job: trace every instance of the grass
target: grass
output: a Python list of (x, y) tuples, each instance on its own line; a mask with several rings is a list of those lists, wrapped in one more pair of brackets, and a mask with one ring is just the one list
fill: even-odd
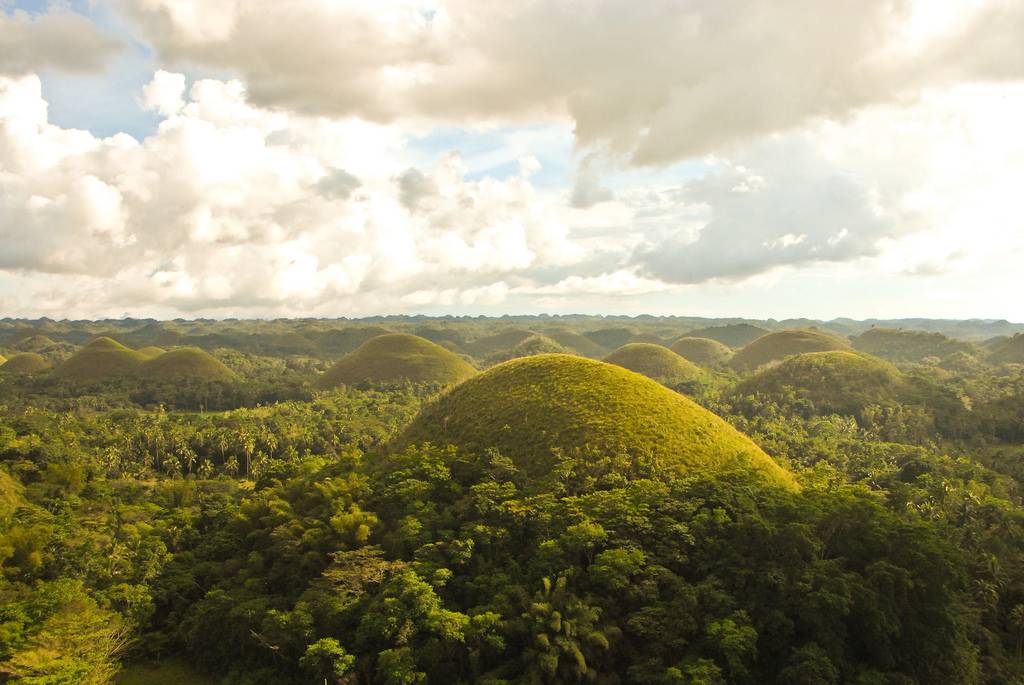
[(696, 365), (703, 367), (720, 367), (726, 364), (733, 355), (733, 351), (729, 347), (714, 339), (687, 336), (675, 341), (669, 349)]
[(164, 354), (167, 352), (163, 348), (155, 346), (148, 346), (137, 350), (139, 354), (147, 359), (151, 359)]
[(45, 358), (36, 353), (27, 352), (14, 355), (5, 362), (0, 363), (0, 373), (12, 373), (25, 374), (38, 373), (49, 369), (50, 365)]
[(810, 401), (818, 413), (856, 415), (870, 405), (890, 405), (898, 400), (904, 385), (903, 375), (891, 364), (865, 354), (849, 351), (829, 351), (800, 354), (789, 358), (777, 365), (765, 368), (738, 386), (736, 392), (740, 394), (760, 394), (784, 403), (792, 399)]
[(426, 339), (408, 334), (388, 334), (373, 338), (345, 356), (317, 381), (320, 388), (330, 388), (342, 385), (357, 385), (365, 383), (387, 383), (409, 381), (416, 383), (436, 383), (446, 385), (457, 383), (470, 377), (476, 373), (476, 369), (456, 354)]
[(465, 350), (476, 358), (481, 359), (506, 352), (535, 334), (531, 331), (518, 328), (510, 328), (492, 335), (477, 339), (462, 345)]
[(568, 350), (590, 358), (601, 358), (606, 352), (602, 347), (590, 339), (583, 335), (566, 329), (556, 329), (545, 332), (547, 336)]
[(643, 376), (611, 364), (569, 355), (541, 355), (508, 361), (462, 383), (428, 405), (392, 446), (396, 449), (425, 442), (441, 445), (451, 444), (473, 453), (495, 447), (530, 476), (540, 477), (549, 472), (555, 461), (551, 450), (597, 452), (609, 455), (652, 456), (662, 468), (682, 474), (695, 467), (721, 467), (738, 462), (762, 472), (773, 483), (795, 488), (793, 477), (746, 437), (718, 417), (688, 399)]
[(69, 358), (54, 371), (55, 375), (61, 378), (78, 381), (94, 381), (117, 377), (129, 376), (135, 374), (145, 359), (142, 355), (107, 337), (101, 337), (94, 340)]
[(510, 350), (496, 354), (486, 361), (491, 364), (498, 363), (512, 359), (540, 354), (571, 353), (567, 349), (556, 341), (544, 335), (532, 335), (517, 344)]
[(7, 359), (2, 355), (0, 355), (0, 365), (2, 365), (6, 363), (7, 361)]
[(236, 378), (236, 374), (218, 360), (208, 353), (197, 348), (181, 348), (152, 357), (143, 362), (139, 369), (139, 375), (144, 378), (149, 379), (197, 378), (207, 380), (231, 380)]
[(116, 680), (116, 685), (215, 685), (218, 681), (214, 678), (198, 672), (179, 661), (165, 661), (158, 663), (151, 663), (131, 664), (122, 669)]
[(740, 323), (709, 327), (688, 332), (687, 336), (691, 337), (712, 339), (732, 348), (740, 348), (750, 343), (769, 332), (768, 330), (750, 324)]
[(843, 339), (816, 330), (790, 329), (767, 334), (752, 342), (735, 354), (729, 364), (738, 371), (754, 370), (766, 364), (782, 360), (790, 356), (811, 352), (842, 350), (849, 350), (850, 346)]
[(628, 343), (608, 355), (604, 361), (638, 373), (665, 385), (672, 386), (703, 377), (703, 373), (699, 367), (664, 346), (648, 343)]
[(636, 334), (633, 330), (626, 328), (606, 328), (584, 333), (583, 335), (605, 350), (614, 350), (631, 341)]

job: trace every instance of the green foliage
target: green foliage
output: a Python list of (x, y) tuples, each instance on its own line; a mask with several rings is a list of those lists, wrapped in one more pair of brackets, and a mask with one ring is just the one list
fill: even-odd
[(994, 347), (989, 356), (989, 360), (995, 363), (1010, 364), (1024, 364), (1024, 334), (1018, 334), (1004, 341)]
[(939, 333), (874, 327), (853, 339), (853, 346), (858, 350), (879, 357), (897, 362), (920, 362), (929, 358), (944, 358), (958, 352), (971, 353), (975, 349), (968, 343), (952, 339)]
[(730, 366), (739, 371), (750, 371), (770, 363), (779, 361), (794, 355), (812, 352), (847, 350), (851, 347), (840, 338), (815, 330), (792, 329), (769, 333), (753, 341), (738, 351), (730, 361)]
[(900, 396), (904, 381), (902, 375), (895, 367), (866, 355), (844, 351), (805, 353), (790, 357), (777, 365), (763, 369), (737, 386), (735, 392), (739, 394), (759, 394), (782, 405), (788, 402), (800, 403), (812, 414), (826, 415), (835, 414), (862, 416), (869, 406), (892, 406)]
[(689, 400), (640, 375), (610, 364), (564, 355), (542, 355), (507, 362), (459, 385), (427, 407), (395, 443), (397, 449), (416, 443), (452, 444), (474, 453), (493, 447), (510, 457), (518, 468), (535, 477), (550, 473), (557, 462), (557, 451), (569, 454), (591, 451), (607, 455), (621, 455), (622, 468), (660, 468), (672, 472), (686, 472), (689, 468), (739, 462), (767, 476), (770, 481), (792, 487), (792, 477), (738, 431)]
[(317, 382), (320, 388), (332, 388), (341, 385), (384, 384), (401, 382), (426, 383), (448, 385), (460, 382), (476, 373), (475, 369), (457, 355), (425, 339), (406, 334), (388, 334), (371, 339), (343, 358), (323, 375)]

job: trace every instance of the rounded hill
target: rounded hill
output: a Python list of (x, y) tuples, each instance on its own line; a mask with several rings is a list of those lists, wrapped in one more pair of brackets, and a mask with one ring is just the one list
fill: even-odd
[(894, 366), (877, 358), (851, 351), (827, 351), (801, 354), (789, 358), (777, 365), (763, 369), (739, 385), (735, 391), (739, 394), (761, 394), (781, 403), (797, 400), (811, 402), (815, 413), (856, 415), (870, 405), (888, 405), (898, 400), (903, 384), (903, 376)]
[(537, 334), (530, 336), (514, 346), (511, 350), (494, 355), (489, 361), (493, 364), (516, 358), (545, 354), (570, 353), (566, 348), (554, 340), (546, 336)]
[(671, 344), (670, 350), (696, 365), (704, 367), (719, 367), (725, 365), (733, 355), (733, 351), (729, 347), (718, 341), (710, 338), (684, 337)]
[(208, 353), (197, 348), (181, 348), (159, 354), (148, 359), (141, 364), (139, 371), (140, 376), (148, 380), (193, 378), (212, 381), (232, 380), (237, 376), (220, 361)]
[(666, 385), (673, 386), (680, 383), (700, 379), (704, 373), (697, 366), (666, 347), (655, 344), (638, 342), (625, 344), (607, 356), (604, 361), (640, 374)]
[(410, 334), (393, 333), (372, 338), (342, 358), (319, 379), (317, 385), (322, 388), (331, 388), (341, 385), (356, 385), (366, 383), (388, 383), (406, 381), (447, 385), (458, 383), (474, 375), (477, 370), (456, 354), (426, 339)]
[(10, 373), (27, 374), (38, 373), (49, 369), (50, 365), (45, 358), (36, 353), (27, 352), (14, 355), (5, 362), (0, 362), (0, 373)]
[(569, 355), (542, 355), (507, 361), (461, 384), (425, 407), (411, 425), (393, 442), (393, 449), (426, 442), (455, 446), (472, 453), (495, 447), (530, 476), (544, 476), (555, 463), (554, 451), (653, 457), (659, 468), (680, 474), (695, 468), (715, 468), (737, 463), (762, 472), (770, 482), (794, 488), (794, 477), (758, 448), (752, 441), (718, 417), (688, 399), (643, 376), (611, 364)]
[(732, 367), (740, 371), (754, 370), (766, 364), (782, 360), (790, 356), (811, 352), (849, 350), (850, 346), (844, 340), (816, 330), (790, 329), (767, 334), (755, 340), (737, 352), (730, 362)]
[(135, 374), (145, 357), (108, 337), (101, 337), (94, 340), (73, 355), (59, 366), (55, 371), (55, 376), (69, 380), (88, 382), (127, 376)]
[(688, 332), (687, 337), (704, 338), (710, 338), (732, 348), (740, 348), (770, 332), (766, 329), (746, 323), (738, 323), (707, 327)]
[(154, 346), (149, 346), (137, 350), (138, 353), (147, 359), (151, 359), (164, 354), (167, 352), (163, 348)]

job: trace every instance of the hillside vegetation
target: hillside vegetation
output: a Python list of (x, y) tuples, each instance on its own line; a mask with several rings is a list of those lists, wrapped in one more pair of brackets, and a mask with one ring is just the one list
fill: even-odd
[(317, 380), (317, 385), (322, 388), (331, 388), (343, 385), (408, 382), (447, 385), (458, 383), (474, 375), (477, 370), (456, 354), (428, 340), (409, 334), (386, 334), (369, 340), (340, 360)]
[(815, 330), (793, 329), (768, 333), (740, 349), (730, 361), (730, 366), (739, 371), (747, 371), (754, 370), (764, 365), (781, 360), (793, 355), (814, 352), (851, 349), (843, 339)]
[(197, 348), (181, 348), (153, 356), (147, 359), (140, 365), (139, 374), (142, 378), (157, 379), (193, 378), (211, 381), (225, 381), (237, 378), (236, 374), (221, 362), (209, 354)]
[(989, 358), (993, 363), (1005, 363), (1024, 364), (1024, 334), (1018, 334), (1007, 340), (1003, 341), (994, 348)]
[(0, 373), (13, 373), (26, 374), (39, 373), (49, 369), (50, 365), (45, 358), (36, 353), (27, 352), (14, 355), (9, 359), (4, 362), (0, 362)]
[(873, 328), (852, 339), (853, 348), (872, 355), (897, 362), (920, 362), (930, 357), (943, 358), (958, 352), (969, 353), (974, 351), (973, 346), (963, 341), (952, 339), (939, 333), (882, 328)]
[(727, 346), (716, 340), (708, 338), (691, 337), (687, 336), (679, 339), (671, 345), (670, 349), (682, 357), (699, 366), (712, 368), (724, 366), (733, 355), (733, 351)]
[(794, 478), (748, 439), (718, 417), (648, 378), (610, 364), (568, 355), (543, 355), (509, 361), (466, 381), (426, 407), (395, 444), (396, 449), (417, 443), (451, 444), (473, 454), (494, 447), (529, 474), (539, 477), (549, 472), (557, 461), (554, 449), (571, 453), (593, 451), (602, 454), (626, 454), (652, 458), (658, 466), (681, 474), (693, 466), (710, 467), (740, 463), (766, 476), (769, 481), (792, 488)]
[(855, 415), (872, 405), (889, 406), (898, 400), (903, 383), (902, 374), (890, 364), (863, 354), (847, 351), (808, 352), (790, 357), (777, 365), (763, 369), (739, 385), (736, 392), (740, 394), (759, 394), (771, 400), (781, 403), (796, 401), (810, 403), (813, 412), (821, 414), (833, 413)]
[(699, 367), (664, 346), (650, 343), (628, 343), (607, 356), (604, 361), (643, 375), (667, 386), (673, 387), (682, 383), (701, 379), (704, 375)]
[(134, 375), (138, 370), (145, 357), (108, 337), (99, 337), (77, 352), (55, 369), (54, 375), (60, 378), (81, 382), (89, 382)]
[(707, 327), (689, 331), (686, 337), (703, 338), (710, 338), (732, 348), (740, 348), (768, 333), (768, 329), (744, 323)]

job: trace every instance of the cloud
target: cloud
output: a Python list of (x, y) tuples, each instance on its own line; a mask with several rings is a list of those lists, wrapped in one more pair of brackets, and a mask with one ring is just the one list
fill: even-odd
[(112, 57), (124, 47), (120, 41), (103, 33), (91, 22), (83, 16), (67, 11), (57, 10), (42, 14), (31, 14), (22, 10), (6, 12), (0, 7), (0, 74), (23, 74), (47, 68), (54, 68), (79, 73), (101, 71)]
[(878, 241), (918, 227), (906, 217), (898, 216), (894, 208), (883, 205), (877, 192), (819, 157), (805, 140), (788, 138), (763, 144), (743, 157), (742, 163), (721, 163), (713, 172), (678, 189), (676, 202), (707, 207), (708, 219), (696, 232), (684, 229), (655, 244), (642, 247), (635, 257), (648, 275), (675, 283), (698, 283), (714, 279), (740, 280), (778, 267), (815, 262), (838, 262), (878, 254)]
[[(551, 219), (550, 207), (529, 182), (536, 165), (525, 161), (520, 173), (505, 179), (467, 180), (459, 155), (449, 154), (425, 171), (412, 170), (402, 152), (402, 131), (352, 120), (326, 120), (265, 110), (247, 104), (243, 85), (234, 81), (199, 80), (184, 95), (182, 76), (160, 71), (144, 89), (142, 101), (165, 116), (154, 135), (139, 142), (125, 134), (103, 139), (48, 123), (39, 77), (0, 78), (0, 245), (0, 270), (37, 283), (64, 283), (63, 311), (85, 305), (89, 314), (120, 312), (142, 303), (171, 311), (349, 311), (408, 304), (410, 293), (453, 291), (456, 303), (491, 302), (508, 292), (503, 279), (584, 260), (587, 252), (571, 241), (568, 226)], [(76, 304), (81, 293), (91, 293), (85, 304)]]
[[(997, 0), (980, 3), (937, 3), (930, 0), (718, 0), (648, 0), (640, 4), (624, 0), (503, 2), (498, 0), (388, 0), (379, 2), (238, 0), (123, 0), (144, 34), (165, 59), (187, 61), (241, 73), (255, 105), (329, 116), (357, 116), (379, 122), (423, 120), (458, 122), (572, 119), (579, 145), (599, 147), (639, 165), (657, 165), (706, 153), (822, 118), (841, 119), (868, 105), (915, 97), (928, 86), (991, 78), (1018, 79), (1024, 75), (1018, 44), (1024, 13), (1021, 4)], [(578, 200), (589, 203), (587, 176), (582, 177)]]

